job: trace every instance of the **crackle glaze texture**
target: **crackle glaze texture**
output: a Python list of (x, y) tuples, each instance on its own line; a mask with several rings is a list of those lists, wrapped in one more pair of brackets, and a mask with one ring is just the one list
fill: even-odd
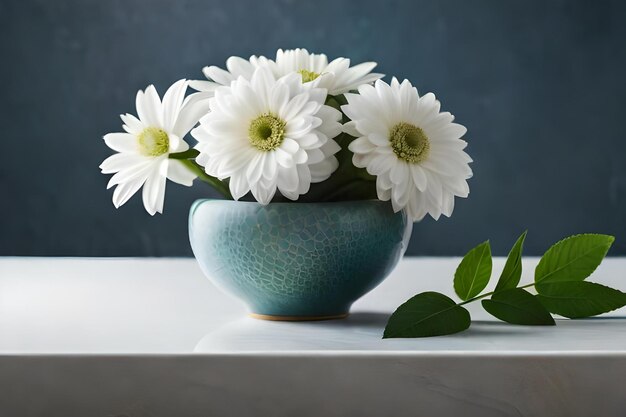
[(189, 223), (190, 240), (195, 256), (205, 274), (218, 286), (244, 300), (255, 314), (293, 316), (327, 316), (347, 313), (352, 303), (380, 283), (391, 271), (404, 253), (412, 228), (404, 212), (394, 213), (388, 202), (364, 201), (329, 203), (275, 203), (265, 206), (252, 202), (241, 202), (217, 200), (197, 200), (191, 208)]

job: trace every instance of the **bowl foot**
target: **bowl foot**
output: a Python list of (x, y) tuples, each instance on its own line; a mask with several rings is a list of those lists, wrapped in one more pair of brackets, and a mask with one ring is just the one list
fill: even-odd
[(256, 319), (272, 321), (293, 321), (291, 322), (300, 321), (318, 321), (327, 320), (342, 319), (348, 317), (349, 313), (345, 313), (336, 315), (318, 316), (299, 316), (277, 315), (268, 315), (264, 314), (250, 313), (249, 316)]

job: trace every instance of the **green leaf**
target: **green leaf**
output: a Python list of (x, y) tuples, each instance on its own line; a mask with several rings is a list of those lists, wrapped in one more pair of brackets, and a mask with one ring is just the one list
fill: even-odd
[(459, 265), (455, 273), (454, 282), (454, 288), (457, 295), (464, 301), (469, 299), (477, 295), (485, 288), (489, 281), (492, 269), (492, 261), (489, 240), (475, 247), (467, 253)]
[(618, 290), (592, 282), (582, 281), (566, 281), (547, 284), (542, 284), (540, 288), (540, 294), (536, 296), (540, 302), (551, 312), (569, 318), (581, 318), (593, 316), (611, 311), (622, 307), (626, 305), (626, 294)]
[(493, 316), (508, 323), (522, 325), (555, 325), (554, 319), (546, 309), (533, 295), (521, 288), (503, 290), (494, 294), (490, 300), (483, 300), (482, 303), (484, 309)]
[(539, 292), (541, 286), (551, 283), (567, 281), (581, 281), (587, 278), (597, 267), (600, 264), (614, 240), (613, 236), (597, 234), (582, 234), (569, 237), (557, 243), (547, 250), (541, 259), (535, 270), (535, 279), (536, 287)]
[(521, 278), (522, 270), (522, 253), (524, 241), (528, 231), (524, 231), (522, 235), (517, 240), (508, 255), (506, 263), (495, 289), (496, 292), (508, 289), (516, 288)]
[(442, 294), (434, 292), (425, 292), (414, 296), (404, 303), (392, 314), (385, 328), (383, 338), (404, 338), (437, 336), (456, 333), (468, 329), (471, 321), (469, 312), (464, 308), (458, 305), (450, 298)]

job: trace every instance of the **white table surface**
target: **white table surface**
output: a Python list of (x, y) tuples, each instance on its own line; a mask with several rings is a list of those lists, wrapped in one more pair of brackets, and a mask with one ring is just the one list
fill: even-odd
[[(125, 416), (250, 415), (423, 415), (446, 415), (461, 412), (466, 416), (535, 415), (626, 415), (626, 312), (623, 308), (600, 318), (573, 321), (557, 319), (557, 327), (513, 326), (498, 322), (482, 311), (479, 302), (469, 306), (474, 321), (468, 331), (456, 335), (421, 339), (380, 339), (386, 320), (394, 308), (416, 293), (431, 290), (453, 295), (452, 278), (459, 258), (406, 258), (384, 283), (356, 303), (348, 320), (302, 323), (265, 322), (247, 318), (244, 304), (220, 292), (203, 276), (194, 259), (0, 258), (0, 387), (10, 387), (0, 390), (0, 415), (30, 416), (79, 415)], [(608, 258), (589, 280), (626, 290), (626, 258)], [(525, 258), (522, 282), (530, 282), (537, 258)], [(500, 273), (505, 259), (494, 259), (494, 277)]]

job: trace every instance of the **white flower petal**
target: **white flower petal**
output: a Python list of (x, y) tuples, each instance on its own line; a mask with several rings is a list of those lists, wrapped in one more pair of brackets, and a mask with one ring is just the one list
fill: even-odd
[(321, 148), (320, 148), (326, 157), (333, 155), (339, 152), (341, 149), (337, 142), (332, 139), (327, 139), (327, 141), (323, 144)]
[(285, 138), (282, 143), (280, 147), (280, 149), (292, 155), (299, 151), (301, 147), (297, 144), (299, 143), (294, 140), (289, 138)]
[[(172, 133), (176, 134), (179, 138), (184, 138), (187, 134), (198, 122), (203, 116), (207, 114), (210, 108), (210, 104), (208, 99), (204, 99), (198, 94), (191, 94), (182, 107), (172, 129)], [(196, 99), (192, 98), (196, 95)]]
[(108, 133), (103, 138), (107, 146), (112, 149), (118, 152), (125, 152), (136, 153), (138, 150), (138, 144), (136, 136), (126, 133)]
[(316, 117), (320, 118), (322, 124), (317, 128), (329, 138), (334, 138), (342, 132), (342, 126), (340, 122), (342, 117), (341, 112), (329, 106), (325, 105), (320, 107), (320, 108), (316, 114)]
[(246, 194), (250, 189), (246, 176), (241, 173), (237, 173), (239, 174), (234, 175), (230, 178), (229, 187), (231, 193), (234, 199), (238, 200)]
[(130, 166), (144, 162), (148, 159), (143, 156), (138, 154), (128, 153), (119, 153), (110, 156), (103, 161), (100, 166), (102, 173), (107, 174), (114, 173)]
[(234, 56), (232, 56), (227, 59), (226, 64), (228, 71), (236, 77), (241, 76), (249, 80), (254, 71), (254, 65), (248, 60)]
[(278, 174), (277, 183), (279, 190), (283, 195), (285, 191), (288, 192), (297, 192), (299, 184), (298, 172), (295, 165), (289, 168), (281, 167), (278, 168)]
[[(449, 181), (445, 183), (445, 188), (449, 190), (454, 195), (462, 198), (466, 198), (469, 194), (469, 186), (465, 180), (460, 180), (458, 181)], [(443, 193), (446, 194), (451, 194), (449, 193)]]
[(183, 140), (178, 137), (178, 136), (174, 134), (170, 134), (168, 135), (169, 143), (169, 152), (172, 153), (176, 153), (183, 152), (189, 149), (189, 145)]
[(250, 83), (251, 87), (256, 94), (255, 98), (260, 104), (262, 109), (269, 109), (269, 103), (272, 89), (275, 85), (275, 79), (271, 71), (267, 68), (261, 68), (253, 73)]
[(443, 189), (440, 178), (426, 170), (426, 174), (428, 179), (428, 186), (426, 192), (432, 196), (434, 204), (438, 207), (442, 206), (443, 193)]
[(309, 133), (299, 137), (296, 141), (301, 148), (305, 149), (309, 149), (319, 147), (324, 143), (320, 140), (319, 136), (313, 133)]
[(379, 179), (382, 177), (378, 177), (376, 184), (378, 186), (376, 187), (377, 195), (378, 199), (382, 201), (389, 201), (391, 198), (391, 188), (385, 188), (379, 185)]
[(276, 192), (277, 188), (275, 182), (263, 179), (261, 182), (251, 187), (251, 191), (256, 200), (261, 204), (266, 205), (270, 203)]
[(196, 175), (180, 161), (174, 159), (170, 159), (168, 165), (167, 178), (181, 185), (190, 186), (192, 185)]
[(342, 128), (343, 132), (349, 135), (354, 137), (358, 137), (362, 136), (362, 133), (358, 130), (355, 122), (354, 121), (350, 121), (346, 123), (345, 123)]
[(408, 181), (403, 183), (396, 184), (391, 188), (392, 194), (392, 204), (396, 212), (402, 209), (407, 206), (411, 193), (410, 184)]
[(394, 185), (398, 185), (397, 189), (402, 187), (399, 187), (404, 184), (408, 183), (410, 176), (409, 168), (408, 164), (402, 161), (398, 161), (398, 163), (395, 163), (389, 172), (390, 172), (390, 179)]
[(263, 166), (263, 172), (262, 177), (266, 180), (272, 182), (272, 183), (276, 181), (278, 173), (278, 168), (279, 166), (275, 159), (275, 155), (273, 152), (269, 152), (264, 155), (265, 160)]
[[(212, 93), (221, 85), (211, 81), (201, 80), (189, 80), (189, 86), (193, 89), (202, 92)], [(214, 94), (210, 94), (211, 97)]]
[(123, 169), (119, 170), (116, 174), (111, 177), (107, 185), (107, 189), (108, 189), (116, 185), (134, 181), (140, 179), (145, 179), (148, 175), (154, 168), (155, 164), (155, 160), (147, 159), (146, 161), (141, 163), (128, 166)]
[(291, 120), (288, 124), (285, 130), (285, 134), (289, 137), (295, 139), (299, 139), (303, 135), (307, 134), (316, 128), (316, 124), (318, 124), (319, 119), (309, 116), (301, 116)]
[(351, 142), (348, 146), (349, 150), (355, 153), (368, 153), (374, 151), (377, 147), (365, 137), (359, 137)]
[(203, 68), (203, 72), (206, 77), (211, 80), (221, 85), (228, 85), (237, 77), (232, 75), (227, 71), (215, 66), (212, 66)]
[(139, 189), (144, 184), (145, 178), (144, 178), (133, 181), (125, 183), (118, 185), (114, 191), (112, 199), (115, 207), (118, 208), (127, 202)]
[(298, 150), (294, 155), (293, 153), (293, 157), (295, 164), (304, 164), (308, 162), (308, 153), (303, 149), (298, 149)]
[(295, 163), (293, 159), (292, 155), (279, 148), (278, 148), (273, 151), (274, 156), (276, 160), (279, 165), (285, 168), (289, 168), (293, 166)]
[(374, 153), (369, 153), (367, 154), (354, 154), (353, 157), (352, 161), (355, 166), (359, 168), (364, 168), (369, 165), (370, 161), (376, 156)]
[(139, 134), (145, 128), (142, 122), (134, 116), (130, 114), (124, 114), (120, 116), (124, 124), (123, 127), (126, 132), (135, 135)]
[[(142, 196), (145, 210), (151, 215), (158, 213), (162, 213), (163, 209), (165, 189), (166, 185), (166, 177), (160, 173), (160, 166), (154, 169), (152, 173), (147, 179), (143, 187), (143, 192)], [(163, 161), (163, 163), (167, 163), (167, 161)]]
[(145, 92), (139, 91), (136, 97), (136, 105), (139, 118), (144, 124), (152, 127), (163, 128), (163, 111), (161, 101), (157, 92), (154, 86), (151, 85), (146, 88)]
[(239, 171), (245, 169), (253, 158), (254, 154), (250, 148), (236, 152), (222, 155), (219, 159), (217, 154), (215, 157), (216, 161), (219, 161), (217, 171), (219, 172), (218, 177), (223, 178), (229, 177), (235, 174)]
[(309, 166), (304, 164), (299, 164), (301, 165), (297, 165), (297, 171), (299, 180), (299, 184), (297, 192), (301, 195), (305, 194), (309, 191), (311, 182), (312, 182), (311, 174)]
[(163, 110), (163, 127), (167, 132), (172, 131), (178, 118), (181, 109), (183, 104), (188, 83), (184, 78), (175, 83), (168, 89), (164, 95), (162, 104)]
[(452, 214), (454, 207), (454, 196), (451, 194), (447, 193), (443, 193), (442, 214), (446, 216), (446, 217), (450, 217)]
[(423, 170), (419, 165), (411, 165), (411, 173), (413, 181), (415, 185), (420, 192), (425, 192), (427, 185), (427, 179), (426, 175)]
[(316, 164), (309, 165), (311, 176), (311, 182), (316, 183), (324, 181), (329, 178), (332, 173), (338, 168), (338, 163), (337, 159), (333, 155)]
[(287, 106), (289, 99), (289, 88), (284, 84), (279, 83), (275, 85), (271, 92), (271, 94), (269, 98), (269, 102), (270, 108), (277, 109), (279, 114), (284, 107)]
[(370, 133), (367, 137), (370, 142), (375, 145), (379, 147), (385, 147), (389, 146), (389, 138), (379, 133)]
[(309, 103), (309, 94), (305, 92), (294, 96), (287, 104), (284, 108), (280, 109), (279, 116), (284, 120), (291, 120), (295, 118), (302, 110), (307, 103)]
[(250, 161), (247, 167), (245, 175), (247, 180), (249, 184), (255, 184), (259, 182), (264, 172), (264, 168), (265, 158), (268, 153), (256, 153)]
[(308, 162), (311, 164), (315, 164), (323, 161), (326, 157), (322, 151), (318, 149), (312, 149), (306, 151), (308, 155)]

